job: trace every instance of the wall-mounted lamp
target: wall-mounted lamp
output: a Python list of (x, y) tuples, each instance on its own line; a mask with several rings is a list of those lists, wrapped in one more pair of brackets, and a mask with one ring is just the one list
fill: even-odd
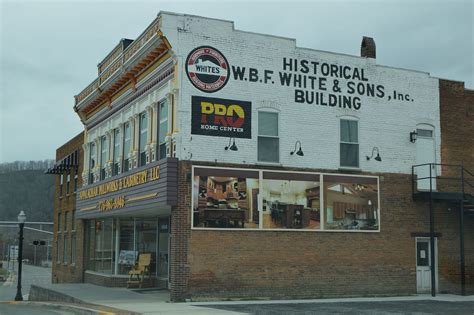
[(379, 161), (383, 161), (382, 160), (380, 156), (378, 147), (374, 147), (372, 150), (372, 153), (370, 157), (368, 156), (366, 156), (366, 159), (369, 160), (374, 157), (375, 152), (376, 150), (377, 154), (375, 158), (375, 160), (381, 162)]
[(411, 132), (410, 133), (410, 142), (415, 143), (417, 139), (417, 131), (415, 130)]
[(235, 143), (235, 137), (231, 146), (231, 139), (233, 138), (229, 138), (229, 142), (227, 146), (226, 145), (225, 150), (238, 151), (238, 149)]
[[(297, 155), (300, 156), (304, 156), (304, 154), (301, 147), (301, 143), (298, 139), (295, 143), (295, 147), (293, 151), (290, 152), (291, 156), (292, 155), (296, 152)], [(297, 152), (297, 146), (299, 143), (299, 148)]]

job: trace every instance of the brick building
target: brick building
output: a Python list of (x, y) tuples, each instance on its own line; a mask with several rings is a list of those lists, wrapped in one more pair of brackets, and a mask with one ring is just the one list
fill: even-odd
[(56, 162), (53, 168), (48, 169), (46, 173), (56, 175), (56, 188), (54, 202), (54, 228), (52, 250), (52, 279), (53, 283), (62, 282), (81, 282), (83, 278), (83, 239), (84, 235), (83, 222), (80, 220), (76, 220), (76, 196), (78, 188), (82, 187), (83, 155), (82, 147), (84, 142), (84, 133), (82, 132), (57, 149), (56, 154)]
[[(233, 298), (306, 298), (340, 296), (395, 295), (435, 292), (461, 293), (474, 291), (474, 220), (469, 215), (473, 206), (474, 164), (474, 92), (464, 88), (464, 83), (432, 78), (428, 73), (377, 65), (374, 39), (363, 37), (360, 57), (297, 47), (293, 39), (234, 30), (233, 22), (163, 12), (134, 40), (123, 39), (98, 65), (98, 77), (76, 97), (74, 109), (84, 124), (83, 155), (78, 173), (83, 184), (76, 193), (77, 240), (83, 239), (83, 247), (77, 247), (75, 276), (64, 273), (66, 266), (56, 264), (52, 274), (56, 281), (82, 281), (109, 286), (126, 286), (129, 269), (142, 253), (151, 255), (149, 285), (170, 287), (172, 301)], [(64, 232), (60, 226), (57, 241), (60, 250)]]

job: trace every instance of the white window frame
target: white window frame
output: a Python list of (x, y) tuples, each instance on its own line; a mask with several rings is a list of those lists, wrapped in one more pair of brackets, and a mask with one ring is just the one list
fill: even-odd
[[(94, 182), (93, 170), (97, 165), (97, 147), (94, 141), (92, 141), (89, 145), (89, 172), (88, 176), (89, 184), (93, 184)], [(92, 165), (92, 161), (94, 161), (94, 165)]]
[[(139, 142), (139, 166), (142, 166), (147, 164), (146, 160), (146, 156), (144, 161), (142, 164), (142, 154), (146, 152), (147, 139), (148, 135), (148, 119), (149, 119), (147, 111), (143, 111), (143, 112), (139, 114), (139, 129), (138, 127), (139, 134), (139, 138), (138, 136)], [(146, 118), (146, 122), (142, 124), (142, 120), (144, 116)], [(147, 135), (143, 138), (146, 140), (142, 141), (142, 136), (143, 134)]]
[(109, 147), (109, 143), (107, 135), (103, 135), (100, 139), (100, 149), (101, 147), (100, 154), (100, 180), (104, 180), (106, 177), (105, 173), (106, 169), (106, 164), (108, 160)]
[[(165, 148), (164, 157), (165, 159), (167, 155), (166, 148), (166, 136), (168, 135), (165, 135), (162, 142), (160, 142), (160, 131), (162, 124), (166, 124), (166, 133), (169, 133), (169, 125), (168, 121), (169, 121), (168, 117), (170, 108), (169, 103), (167, 99), (163, 99), (165, 100), (160, 101), (158, 105), (158, 120), (159, 122), (157, 127), (158, 156), (157, 160), (161, 159), (162, 154), (161, 149), (163, 144), (165, 144), (164, 148)], [(164, 115), (164, 117), (161, 117), (160, 112), (161, 114), (161, 106), (166, 103), (167, 111), (167, 115)]]
[[(355, 117), (349, 116), (343, 116), (345, 117), (340, 117), (339, 122), (339, 168), (344, 169), (360, 169), (361, 160), (360, 157), (360, 126), (359, 119)], [(342, 155), (341, 148), (341, 144), (346, 144), (357, 145), (358, 161), (358, 165), (356, 166), (350, 166), (342, 165), (341, 162)], [(348, 121), (355, 121), (357, 124), (357, 142), (343, 142), (341, 138), (342, 137), (342, 133), (341, 122), (345, 120)]]
[[(275, 110), (265, 109), (261, 109), (257, 111), (257, 163), (260, 164), (280, 164), (281, 158), (280, 133), (280, 128), (281, 124), (280, 117), (280, 112)], [(258, 154), (259, 138), (269, 138), (278, 139), (278, 161), (263, 161), (259, 160)], [(260, 113), (269, 113), (276, 114), (277, 116), (277, 136), (260, 135), (259, 132), (259, 125), (258, 127), (259, 117)]]
[[(122, 161), (122, 172), (130, 171), (130, 168), (128, 164), (130, 163), (129, 158), (129, 152), (126, 152), (125, 151), (125, 143), (129, 141), (129, 146), (128, 151), (132, 148), (132, 128), (131, 123), (132, 122), (128, 121), (124, 123), (123, 128), (123, 133), (122, 150), (123, 154)], [(128, 126), (129, 134), (127, 139), (127, 134), (126, 132)]]
[(69, 172), (66, 176), (66, 195), (69, 195), (70, 191), (70, 182), (71, 176)]

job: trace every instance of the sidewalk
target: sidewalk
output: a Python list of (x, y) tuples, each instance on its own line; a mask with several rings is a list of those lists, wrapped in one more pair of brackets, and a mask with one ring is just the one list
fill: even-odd
[(115, 309), (127, 311), (133, 314), (211, 314), (248, 314), (252, 306), (259, 306), (263, 307), (273, 305), (278, 309), (278, 305), (294, 305), (302, 309), (312, 304), (327, 305), (333, 304), (338, 305), (345, 303), (353, 305), (364, 303), (375, 303), (383, 302), (390, 303), (405, 302), (412, 303), (424, 301), (459, 303), (459, 304), (474, 303), (474, 296), (463, 296), (442, 294), (435, 297), (424, 295), (393, 297), (361, 298), (322, 299), (304, 300), (277, 300), (255, 301), (238, 301), (169, 303), (169, 292), (165, 290), (149, 291), (144, 290), (140, 293), (123, 288), (116, 288), (104, 287), (83, 283), (78, 284), (60, 284), (38, 285), (32, 286), (30, 293), (30, 299), (37, 301), (44, 300), (78, 304), (97, 305)]
[(171, 314), (169, 315), (178, 314), (214, 315), (221, 314), (243, 314), (240, 312), (235, 312), (191, 305), (190, 303), (169, 303), (169, 292), (165, 290), (151, 291), (142, 290), (143, 294), (124, 288), (117, 288), (103, 287), (85, 283), (76, 283), (74, 284), (63, 284), (33, 285), (30, 290), (30, 301), (50, 301), (103, 306), (110, 308), (127, 311), (132, 314)]

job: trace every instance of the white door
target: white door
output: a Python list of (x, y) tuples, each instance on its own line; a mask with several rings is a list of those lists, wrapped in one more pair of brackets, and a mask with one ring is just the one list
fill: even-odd
[(427, 293), (431, 292), (431, 271), (430, 264), (431, 266), (430, 251), (430, 244), (429, 239), (417, 239), (416, 244), (416, 273), (417, 289), (417, 293)]
[[(433, 130), (428, 128), (424, 129), (417, 129), (416, 152), (416, 165), (436, 162), (435, 154), (435, 147), (434, 134)], [(418, 178), (417, 185), (418, 190), (430, 190), (430, 165), (425, 166), (420, 166), (415, 169)], [(433, 165), (431, 168), (431, 175), (432, 177), (431, 181), (432, 189), (436, 191), (436, 172), (437, 168)]]

